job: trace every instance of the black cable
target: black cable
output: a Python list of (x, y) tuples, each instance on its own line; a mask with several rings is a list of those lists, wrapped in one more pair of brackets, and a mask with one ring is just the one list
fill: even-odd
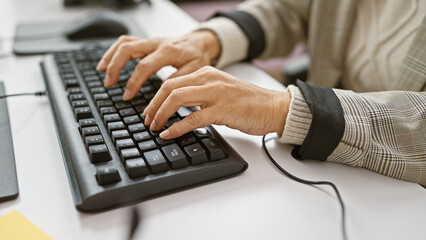
[(266, 135), (264, 135), (262, 139), (262, 145), (265, 152), (270, 161), (283, 173), (287, 176), (293, 180), (304, 184), (311, 185), (328, 185), (332, 187), (336, 193), (337, 196), (341, 207), (341, 220), (342, 230), (343, 240), (347, 240), (346, 228), (345, 219), (345, 207), (343, 201), (339, 192), (337, 188), (334, 183), (327, 181), (313, 181), (302, 179), (290, 173), (280, 166), (274, 159), (269, 152), (266, 146), (266, 140), (265, 142)]
[(30, 95), (31, 97), (31, 95), (36, 96), (42, 96), (46, 95), (46, 91), (36, 91), (38, 92), (26, 93), (11, 94), (7, 95), (0, 95), (0, 99), (11, 97), (20, 96), (26, 96)]

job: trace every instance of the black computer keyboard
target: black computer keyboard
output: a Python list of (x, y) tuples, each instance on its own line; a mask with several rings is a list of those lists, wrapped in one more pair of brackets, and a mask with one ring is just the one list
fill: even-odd
[[(198, 129), (174, 140), (164, 140), (159, 137), (159, 132), (151, 130), (143, 124), (144, 120), (141, 114), (163, 82), (158, 76), (154, 75), (144, 84), (135, 98), (130, 101), (123, 101), (122, 96), (126, 83), (138, 61), (129, 61), (122, 71), (118, 83), (109, 89), (102, 86), (105, 73), (96, 71), (95, 68), (106, 48), (92, 47), (74, 51), (53, 53), (46, 56), (41, 65), (56, 125), (64, 160), (77, 209), (81, 211), (100, 211), (133, 203), (160, 195), (228, 177), (244, 172), (248, 165), (234, 149), (210, 126)], [(182, 108), (173, 115), (166, 124), (166, 128), (188, 115), (191, 111), (186, 108)]]

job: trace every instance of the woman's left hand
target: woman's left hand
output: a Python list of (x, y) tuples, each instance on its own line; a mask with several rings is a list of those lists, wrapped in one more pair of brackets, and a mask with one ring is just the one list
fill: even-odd
[(173, 139), (197, 128), (207, 126), (211, 124), (224, 125), (241, 131), (250, 134), (257, 135), (261, 135), (272, 132), (282, 133), (285, 125), (285, 121), (288, 111), (290, 100), (290, 93), (265, 89), (238, 79), (226, 73), (211, 67), (204, 67), (190, 74), (165, 81), (155, 96), (148, 105), (143, 113), (145, 117), (145, 124), (150, 126), (151, 130), (158, 130), (162, 129), (169, 119), (181, 106), (185, 107), (200, 106), (201, 110), (192, 113), (180, 121), (175, 123), (166, 130), (161, 133), (160, 137), (164, 139)]

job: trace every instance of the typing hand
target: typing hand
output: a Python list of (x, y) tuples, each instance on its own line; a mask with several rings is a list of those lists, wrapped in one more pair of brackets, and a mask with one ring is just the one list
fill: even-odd
[(144, 39), (128, 36), (121, 36), (108, 50), (98, 64), (97, 70), (102, 71), (106, 71), (106, 76), (103, 84), (107, 87), (112, 86), (117, 83), (121, 70), (130, 59), (141, 59), (135, 69), (126, 86), (126, 89), (123, 95), (123, 100), (129, 100), (135, 97), (135, 96), (143, 84), (149, 77), (163, 67), (171, 64), (179, 70), (170, 77), (181, 76), (192, 72), (202, 67), (210, 64), (211, 60), (215, 58), (219, 55), (220, 47), (219, 43), (215, 35), (209, 31), (197, 31), (176, 39), (164, 38), (158, 38)]
[(150, 126), (151, 130), (160, 130), (166, 123), (171, 116), (181, 107), (200, 106), (201, 110), (192, 113), (180, 121), (174, 124), (160, 134), (163, 139), (170, 139), (178, 137), (194, 129), (212, 124), (225, 125), (249, 134), (262, 135), (272, 132), (282, 133), (285, 123), (290, 101), (290, 94), (287, 92), (281, 92), (265, 89), (240, 80), (224, 72), (218, 70), (212, 67), (204, 67), (190, 74), (165, 81), (155, 96), (148, 105), (143, 113), (145, 117), (145, 124)]

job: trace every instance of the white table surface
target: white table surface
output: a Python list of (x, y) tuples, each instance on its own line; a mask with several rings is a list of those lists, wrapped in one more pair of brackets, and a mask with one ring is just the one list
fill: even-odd
[[(329, 187), (309, 187), (293, 181), (279, 173), (266, 157), (261, 148), (261, 137), (248, 135), (223, 127), (216, 127), (249, 164), (248, 170), (237, 177), (143, 202), (136, 205), (141, 215), (141, 224), (136, 235), (137, 239), (152, 240), (165, 239), (340, 239), (340, 209), (334, 193)], [(8, 99), (18, 176), (20, 195), (16, 200), (0, 203), (0, 216), (16, 209), (47, 234), (55, 239), (125, 239), (128, 234), (131, 207), (127, 207), (96, 214), (79, 213), (75, 208), (63, 162), (50, 107), (47, 98), (20, 97)], [(314, 180), (330, 180), (337, 185), (345, 202), (347, 213), (347, 226), (349, 239), (426, 239), (425, 217), (426, 213), (426, 190), (418, 185), (389, 178), (367, 170), (338, 164), (309, 161), (299, 162), (290, 156), (291, 146), (283, 145), (271, 140), (268, 145), (278, 162), (291, 172), (301, 177)], [(32, 20), (49, 20), (80, 17), (94, 8), (63, 8), (61, 0), (1, 0), (0, 8), (0, 52), (10, 50), (10, 42), (3, 39), (12, 36), (17, 22)], [(152, 6), (142, 5), (135, 9), (121, 12), (132, 16), (150, 36), (176, 36), (192, 30), (196, 26), (196, 22), (167, 0), (153, 0)], [(45, 89), (39, 65), (42, 56), (22, 57), (12, 57), (0, 58), (0, 79), (5, 82), (8, 93), (15, 93)], [(237, 64), (225, 70), (250, 82), (269, 88), (285, 89), (260, 70), (247, 64)]]

